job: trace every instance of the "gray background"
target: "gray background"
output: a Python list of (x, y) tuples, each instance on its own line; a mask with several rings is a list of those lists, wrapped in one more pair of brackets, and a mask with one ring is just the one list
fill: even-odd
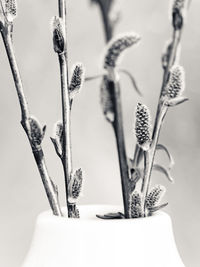
[[(168, 189), (166, 197), (170, 204), (166, 210), (172, 217), (177, 245), (186, 267), (196, 267), (200, 265), (199, 254), (200, 241), (199, 218), (200, 183), (199, 174), (200, 145), (199, 90), (200, 47), (199, 15), (200, 5), (199, 0), (193, 0), (183, 37), (181, 63), (185, 67), (187, 85), (185, 94), (189, 97), (190, 101), (169, 111), (160, 138), (160, 142), (168, 146), (176, 161), (172, 174), (176, 182), (173, 186), (161, 175), (153, 172), (153, 182), (164, 184)], [(1, 89), (0, 106), (0, 168), (1, 172), (0, 191), (0, 267), (19, 267), (29, 246), (36, 217), (39, 212), (49, 208), (35, 163), (33, 159), (27, 139), (20, 125), (20, 111), (13, 82), (4, 49), (1, 40), (0, 45), (0, 85)], [(17, 56), (31, 112), (43, 123), (48, 125), (44, 146), (47, 161), (51, 175), (58, 185), (62, 204), (64, 204), (63, 175), (60, 162), (55, 153), (49, 138), (51, 134), (53, 125), (60, 117), (61, 110), (60, 106), (59, 71), (57, 58), (52, 49), (52, 44), (49, 19), (57, 13), (57, 1), (37, 0), (19, 0), (19, 16), (15, 22), (14, 37)], [(117, 29), (118, 33), (125, 31), (137, 31), (142, 37), (141, 43), (136, 49), (131, 49), (123, 60), (121, 65), (133, 73), (145, 97), (141, 99), (134, 91), (129, 80), (122, 75), (123, 103), (126, 141), (128, 154), (131, 155), (135, 141), (133, 130), (135, 105), (139, 100), (148, 105), (154, 118), (162, 77), (160, 58), (164, 44), (171, 34), (171, 28), (168, 16), (168, 1), (150, 0), (133, 1), (129, 0), (124, 0), (122, 6), (123, 17)], [(111, 127), (103, 118), (99, 102), (99, 80), (85, 84), (80, 95), (76, 97), (72, 114), (73, 158), (75, 167), (82, 167), (85, 172), (84, 196), (79, 203), (100, 203), (121, 204), (121, 197), (119, 171), (115, 144)], [(101, 22), (98, 10), (95, 6), (91, 7), (88, 0), (74, 0), (69, 2), (68, 23), (69, 62), (70, 66), (77, 61), (83, 61), (89, 75), (101, 72), (101, 57), (104, 45), (104, 39)], [(156, 160), (167, 164), (167, 158), (160, 153)]]

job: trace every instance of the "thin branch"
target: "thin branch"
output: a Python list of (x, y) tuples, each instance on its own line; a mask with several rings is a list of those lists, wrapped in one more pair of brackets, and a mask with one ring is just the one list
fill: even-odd
[(67, 82), (67, 77), (66, 73), (67, 67), (66, 58), (64, 54), (60, 54), (58, 55), (59, 59), (60, 68), (61, 80), (61, 88), (62, 104), (62, 108), (63, 128), (63, 150), (62, 161), (65, 179), (66, 197), (67, 206), (69, 211), (68, 190), (68, 185), (71, 177), (72, 171), (72, 161), (71, 140), (71, 125), (70, 103), (68, 87)]
[(30, 117), (28, 109), (27, 102), (25, 98), (22, 82), (17, 63), (13, 47), (12, 39), (11, 34), (12, 25), (5, 24), (7, 25), (5, 27), (1, 28), (1, 32), (4, 43), (11, 69), (20, 105), (21, 111), (21, 123), (26, 133), (30, 143), (35, 160), (42, 180), (48, 199), (54, 215), (62, 216), (62, 214), (59, 203), (58, 196), (57, 188), (53, 183), (48, 173), (47, 168), (45, 163), (44, 154), (42, 149), (41, 144), (36, 143), (31, 137)]

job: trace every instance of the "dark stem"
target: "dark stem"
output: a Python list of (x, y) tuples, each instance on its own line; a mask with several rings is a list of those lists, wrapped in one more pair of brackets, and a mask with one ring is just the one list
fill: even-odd
[[(114, 105), (115, 119), (113, 125), (113, 127), (116, 139), (119, 162), (121, 178), (122, 192), (123, 201), (124, 209), (124, 214), (127, 219), (129, 216), (129, 200), (130, 190), (129, 171), (126, 152), (124, 136), (123, 121), (121, 103), (120, 86), (116, 76), (115, 70), (111, 69), (109, 75), (110, 76), (109, 81), (110, 79), (109, 86), (111, 87), (111, 91), (113, 91), (113, 101)], [(106, 6), (100, 1), (98, 2), (100, 7), (102, 18), (104, 26), (104, 30), (106, 39), (106, 42), (111, 41), (109, 40), (113, 37), (113, 33), (114, 29), (113, 26), (110, 21), (108, 14), (108, 10)]]
[(173, 31), (172, 42), (172, 46), (171, 51), (169, 57), (168, 63), (165, 69), (164, 70), (163, 79), (160, 94), (158, 103), (157, 108), (155, 122), (153, 132), (153, 136), (152, 138), (154, 139), (155, 132), (156, 128), (155, 128), (157, 123), (158, 117), (160, 111), (161, 103), (161, 98), (166, 85), (167, 85), (169, 77), (171, 67), (172, 67), (175, 62), (177, 54), (178, 47), (180, 43), (182, 32), (181, 30), (175, 30)]
[(30, 143), (35, 160), (42, 180), (48, 199), (54, 215), (62, 216), (62, 214), (59, 203), (58, 197), (58, 193), (55, 186), (52, 181), (48, 173), (47, 168), (45, 163), (44, 154), (41, 146), (36, 144), (31, 139), (30, 132), (29, 113), (26, 99), (24, 94), (22, 82), (18, 67), (16, 60), (12, 42), (11, 34), (10, 30), (11, 30), (10, 26), (3, 28), (1, 28), (1, 32), (6, 51), (15, 84), (16, 89), (18, 96), (19, 101), (21, 110), (21, 123), (26, 133)]
[(154, 139), (153, 139), (149, 150), (148, 151), (144, 151), (144, 176), (141, 189), (143, 201), (142, 200), (143, 207), (142, 205), (143, 209), (144, 216), (146, 215), (145, 200), (148, 194), (148, 190), (149, 190), (151, 174), (154, 162), (155, 155), (156, 151), (156, 147), (158, 142), (159, 137), (161, 128), (168, 109), (168, 107), (163, 104), (162, 105), (159, 111), (158, 118), (158, 119), (155, 125), (155, 130)]
[(124, 137), (123, 122), (122, 113), (120, 91), (120, 86), (118, 81), (109, 81), (109, 91), (114, 93), (113, 94), (113, 101), (114, 107), (115, 119), (113, 123), (113, 127), (116, 138), (117, 147), (120, 166), (121, 182), (122, 188), (122, 192), (124, 208), (124, 214), (127, 219), (129, 216), (128, 210), (129, 208), (129, 199), (130, 189), (129, 172), (129, 168), (128, 168), (126, 152), (125, 145)]
[(74, 214), (72, 212), (74, 209), (74, 204), (69, 203), (68, 188), (69, 182), (71, 178), (73, 168), (72, 165), (72, 160), (71, 137), (71, 107), (70, 103), (69, 90), (68, 91), (69, 85), (68, 65), (67, 42), (67, 7), (66, 0), (59, 0), (58, 3), (59, 11), (59, 15), (63, 20), (65, 27), (65, 50), (63, 54), (59, 54), (60, 71), (61, 77), (61, 87), (62, 105), (62, 109), (63, 131), (63, 150), (62, 161), (64, 173), (65, 180), (66, 196), (66, 200), (68, 213), (68, 217), (70, 217)]
[(66, 72), (67, 68), (66, 59), (65, 54), (60, 54), (59, 57), (60, 68), (61, 80), (61, 88), (62, 104), (62, 108), (63, 128), (63, 148), (62, 161), (64, 172), (65, 179), (66, 195), (66, 199), (68, 210), (69, 213), (69, 204), (70, 206), (68, 199), (68, 186), (72, 173), (72, 160), (71, 139), (71, 126), (70, 105), (70, 101), (68, 89), (67, 78)]
[(105, 6), (100, 0), (98, 3), (101, 11), (102, 19), (104, 25), (104, 29), (105, 37), (106, 42), (109, 42), (111, 39), (113, 35), (113, 31), (114, 31), (113, 27), (108, 16), (108, 13), (107, 6)]

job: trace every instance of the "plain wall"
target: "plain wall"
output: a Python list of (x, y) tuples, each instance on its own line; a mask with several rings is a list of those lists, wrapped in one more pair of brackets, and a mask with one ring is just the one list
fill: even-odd
[[(180, 62), (186, 70), (186, 89), (185, 94), (191, 101), (169, 110), (159, 140), (169, 148), (176, 162), (172, 172), (175, 181), (174, 185), (170, 184), (161, 173), (153, 172), (152, 183), (162, 183), (168, 188), (165, 200), (170, 203), (166, 210), (172, 217), (176, 242), (186, 267), (198, 267), (200, 263), (199, 253), (200, 241), (200, 234), (199, 221), (200, 217), (199, 206), (200, 196), (199, 192), (200, 184), (199, 174), (200, 168), (200, 104), (199, 82), (200, 56), (200, 32), (199, 28), (200, 20), (199, 16), (200, 4), (199, 0), (193, 0), (185, 27), (182, 42), (182, 53)], [(36, 217), (38, 213), (49, 208), (46, 196), (25, 134), (20, 124), (20, 111), (18, 101), (4, 48), (1, 39), (0, 44), (0, 168), (1, 172), (0, 183), (0, 267), (19, 267), (29, 247)], [(19, 0), (19, 14), (15, 22), (14, 33), (14, 40), (17, 57), (31, 114), (35, 115), (41, 122), (47, 124), (47, 131), (44, 143), (45, 156), (51, 176), (59, 188), (61, 203), (65, 203), (62, 167), (49, 138), (54, 124), (60, 118), (61, 110), (59, 71), (57, 56), (53, 51), (50, 23), (51, 17), (57, 14), (57, 1), (37, 0)], [(121, 78), (125, 133), (128, 156), (132, 155), (135, 142), (135, 137), (133, 132), (135, 107), (138, 101), (146, 104), (150, 109), (154, 119), (162, 78), (161, 55), (165, 42), (170, 38), (172, 30), (168, 16), (168, 1), (150, 0), (133, 1), (127, 0), (122, 3), (122, 17), (115, 33), (134, 31), (142, 36), (141, 44), (135, 48), (129, 50), (121, 63), (121, 67), (126, 68), (133, 73), (144, 96), (140, 97), (136, 94), (129, 80), (122, 74)], [(85, 174), (84, 195), (80, 200), (80, 204), (97, 203), (122, 204), (121, 195), (119, 169), (114, 136), (110, 126), (103, 117), (100, 105), (99, 80), (85, 83), (80, 94), (75, 98), (72, 115), (72, 134), (74, 166), (83, 168)], [(73, 0), (68, 3), (68, 28), (69, 62), (70, 67), (77, 61), (83, 62), (88, 76), (101, 72), (101, 59), (104, 46), (104, 38), (100, 16), (96, 5), (91, 6), (89, 0)], [(155, 160), (164, 164), (168, 164), (167, 158), (159, 152)]]

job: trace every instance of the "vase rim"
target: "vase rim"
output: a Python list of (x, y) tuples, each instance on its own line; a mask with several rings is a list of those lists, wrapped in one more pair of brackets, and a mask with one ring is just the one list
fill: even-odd
[(38, 219), (39, 221), (43, 220), (54, 221), (54, 222), (63, 221), (73, 222), (79, 223), (83, 221), (90, 221), (106, 223), (115, 222), (125, 223), (130, 222), (139, 223), (143, 222), (152, 221), (152, 222), (158, 219), (159, 218), (170, 218), (168, 214), (166, 212), (162, 211), (158, 211), (153, 214), (153, 215), (146, 217), (135, 218), (129, 219), (101, 219), (96, 217), (96, 215), (103, 215), (109, 213), (122, 212), (123, 214), (123, 210), (122, 206), (118, 205), (107, 205), (109, 204), (103, 205), (88, 204), (86, 205), (79, 205), (78, 207), (80, 211), (80, 218), (69, 218), (66, 216), (66, 207), (62, 207), (62, 211), (64, 215), (63, 217), (53, 215), (51, 210), (44, 211), (39, 214)]

